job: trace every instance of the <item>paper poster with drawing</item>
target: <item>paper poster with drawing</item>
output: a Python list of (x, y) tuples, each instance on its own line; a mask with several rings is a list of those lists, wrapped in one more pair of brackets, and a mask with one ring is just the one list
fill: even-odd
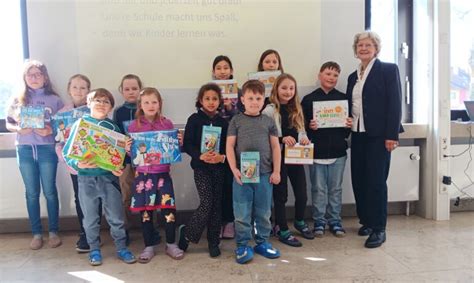
[(234, 79), (230, 80), (214, 80), (210, 82), (218, 85), (221, 89), (221, 91), (223, 98), (237, 98), (238, 96), (238, 86), (237, 82)]

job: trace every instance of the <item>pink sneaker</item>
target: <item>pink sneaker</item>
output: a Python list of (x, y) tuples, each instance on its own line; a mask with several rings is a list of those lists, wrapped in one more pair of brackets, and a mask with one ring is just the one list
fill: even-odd
[(222, 239), (233, 239), (235, 236), (235, 231), (234, 224), (233, 222), (229, 222), (224, 226), (222, 234)]

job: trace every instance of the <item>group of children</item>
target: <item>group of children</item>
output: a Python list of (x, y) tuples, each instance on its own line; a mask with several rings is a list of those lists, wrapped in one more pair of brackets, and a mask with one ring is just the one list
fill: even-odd
[[(175, 259), (182, 259), (190, 243), (198, 243), (206, 227), (210, 257), (220, 256), (220, 238), (236, 238), (235, 258), (238, 263), (247, 263), (256, 253), (268, 258), (278, 258), (281, 252), (270, 244), (269, 238), (272, 233), (283, 243), (297, 247), (303, 244), (289, 231), (285, 206), (288, 195), (288, 177), (291, 182), (295, 197), (295, 228), (306, 239), (323, 236), (327, 224), (334, 235), (340, 237), (345, 234), (340, 217), (343, 173), (351, 118), (347, 119), (346, 128), (318, 129), (313, 113), (313, 101), (347, 100), (346, 96), (335, 89), (340, 69), (338, 63), (330, 62), (323, 64), (318, 75), (321, 87), (306, 96), (300, 104), (295, 77), (284, 73), (280, 56), (275, 50), (267, 50), (261, 56), (257, 71), (281, 70), (281, 74), (274, 83), (270, 98), (265, 100), (265, 85), (256, 79), (245, 82), (236, 99), (223, 98), (220, 87), (213, 83), (204, 84), (199, 90), (196, 100), (196, 112), (188, 118), (184, 135), (178, 134), (180, 146), (190, 157), (200, 204), (186, 224), (180, 226), (176, 238), (176, 205), (169, 164), (132, 167), (130, 157), (125, 158), (123, 169), (112, 171), (101, 169), (92, 161), (80, 161), (66, 156), (72, 144), (71, 139), (55, 144), (50, 117), (56, 113), (87, 105), (91, 114), (81, 117), (87, 121), (124, 134), (175, 129), (173, 123), (163, 116), (163, 100), (157, 88), (144, 87), (139, 77), (131, 74), (124, 76), (118, 89), (126, 102), (114, 111), (112, 120), (108, 118), (115, 105), (114, 97), (107, 89), (99, 88), (91, 91), (91, 82), (85, 75), (74, 75), (68, 82), (68, 92), (72, 99), (72, 104), (64, 106), (53, 89), (45, 66), (36, 60), (27, 63), (24, 74), (25, 90), (11, 105), (8, 112), (7, 128), (17, 133), (17, 156), (26, 190), (27, 206), (33, 232), (32, 249), (40, 249), (43, 243), (41, 225), (39, 218), (39, 184), (40, 180), (47, 200), (50, 236), (49, 243), (52, 248), (62, 244), (58, 234), (58, 200), (55, 180), (57, 160), (64, 160), (71, 174), (77, 214), (81, 230), (76, 247), (77, 252), (89, 252), (90, 265), (99, 265), (103, 262), (100, 247), (100, 221), (103, 210), (110, 227), (110, 232), (117, 249), (117, 257), (127, 263), (148, 263), (153, 257), (160, 237), (154, 226), (153, 211), (160, 210), (165, 223), (166, 254)], [(314, 143), (314, 164), (310, 166), (314, 229), (306, 225), (304, 214), (307, 200), (305, 171), (303, 165), (289, 165), (284, 162), (284, 148), (298, 144), (305, 145)], [(41, 104), (46, 110), (45, 129), (22, 129), (19, 125), (19, 107)], [(127, 249), (129, 212), (140, 213), (145, 248), (137, 258)], [(259, 183), (242, 183), (241, 155), (247, 152), (257, 152), (259, 157)], [(232, 80), (234, 71), (230, 58), (221, 55), (216, 57), (212, 66), (213, 80)], [(219, 127), (221, 131), (219, 148), (202, 153), (201, 144), (204, 126)], [(129, 154), (132, 141), (129, 137), (125, 148)], [(256, 246), (252, 248), (248, 244), (254, 235)], [(77, 130), (78, 122), (72, 126), (70, 136)], [(146, 190), (139, 190), (140, 183), (149, 185)], [(272, 218), (272, 199), (275, 213)]]

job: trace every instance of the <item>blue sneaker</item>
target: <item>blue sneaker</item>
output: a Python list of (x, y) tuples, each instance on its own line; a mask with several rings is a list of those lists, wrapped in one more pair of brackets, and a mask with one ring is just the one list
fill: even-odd
[(126, 248), (123, 248), (118, 251), (117, 250), (117, 255), (119, 259), (126, 263), (131, 264), (136, 262), (137, 260), (133, 254)]
[(240, 264), (244, 264), (252, 260), (254, 255), (253, 250), (251, 247), (247, 246), (239, 246), (235, 251), (236, 258), (236, 262)]
[(259, 254), (267, 258), (272, 259), (280, 257), (280, 251), (277, 249), (272, 247), (271, 243), (267, 242), (264, 242), (254, 247), (254, 251), (258, 254)]
[(96, 249), (89, 252), (89, 261), (90, 265), (94, 266), (98, 266), (102, 264), (102, 258), (101, 251), (98, 249)]

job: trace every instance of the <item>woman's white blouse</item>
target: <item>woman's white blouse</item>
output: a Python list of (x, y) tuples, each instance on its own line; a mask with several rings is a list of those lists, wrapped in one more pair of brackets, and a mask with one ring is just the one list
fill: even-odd
[[(352, 131), (355, 132), (365, 132), (364, 118), (363, 111), (363, 102), (362, 93), (366, 78), (370, 72), (376, 58), (373, 58), (369, 63), (366, 68), (366, 69), (361, 77), (361, 69), (362, 65), (360, 64), (357, 70), (357, 80), (352, 91), (352, 114), (353, 118)], [(356, 127), (359, 123), (359, 129)]]

